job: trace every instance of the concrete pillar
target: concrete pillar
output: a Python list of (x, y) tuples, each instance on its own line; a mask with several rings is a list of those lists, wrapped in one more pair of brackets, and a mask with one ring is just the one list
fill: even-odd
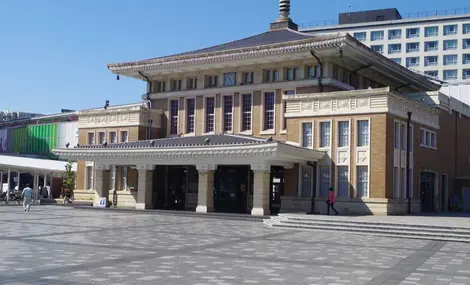
[(270, 203), (269, 199), (270, 189), (270, 164), (252, 164), (250, 169), (254, 172), (253, 181), (253, 208), (251, 212), (251, 215), (259, 216), (268, 215), (270, 214)]
[(95, 187), (96, 189), (94, 202), (93, 206), (96, 207), (100, 207), (100, 199), (105, 197), (106, 201), (106, 205), (107, 205), (109, 198), (109, 184), (110, 170), (109, 165), (102, 165), (96, 164), (95, 167)]
[(153, 209), (153, 174), (155, 167), (154, 165), (137, 165), (138, 175), (138, 185), (137, 202), (135, 208), (139, 210), (149, 209)]
[(38, 200), (38, 196), (39, 180), (39, 176), (38, 174), (34, 174), (33, 185), (34, 200)]
[(214, 211), (213, 200), (214, 178), (214, 170), (216, 169), (216, 165), (211, 165), (205, 164), (203, 165), (196, 165), (198, 172), (198, 200), (196, 210), (196, 212), (205, 213)]
[(20, 181), (21, 173), (19, 172), (17, 172), (17, 182), (16, 186), (17, 186), (19, 191), (23, 190), (20, 188)]

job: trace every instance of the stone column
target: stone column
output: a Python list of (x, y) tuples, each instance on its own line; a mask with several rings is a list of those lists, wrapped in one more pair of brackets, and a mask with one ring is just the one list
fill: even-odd
[(8, 187), (7, 192), (7, 201), (9, 201), (9, 197), (11, 185), (11, 170), (9, 167), (7, 177), (7, 184), (8, 186), (7, 189)]
[(19, 172), (17, 172), (17, 184), (16, 184), (18, 188), (19, 191), (23, 190), (19, 187), (21, 187), (20, 185), (20, 181), (21, 173)]
[(110, 169), (109, 165), (105, 165), (95, 164), (95, 189), (96, 187), (95, 196), (93, 207), (100, 207), (100, 199), (105, 197), (106, 201), (106, 205), (107, 205), (109, 198), (109, 185)]
[(38, 200), (38, 192), (39, 182), (39, 178), (38, 174), (35, 173), (34, 175), (33, 184), (34, 184), (33, 186), (34, 200)]
[(253, 185), (253, 208), (251, 212), (251, 215), (259, 216), (268, 215), (270, 214), (270, 203), (269, 199), (270, 195), (270, 164), (252, 164), (250, 169), (254, 172)]
[(139, 210), (149, 209), (153, 209), (153, 174), (155, 167), (154, 165), (137, 165), (138, 175), (138, 189), (137, 202), (135, 208)]
[(196, 210), (196, 212), (205, 213), (214, 211), (213, 202), (214, 178), (214, 171), (217, 165), (205, 164), (203, 165), (196, 165), (198, 172), (198, 200)]

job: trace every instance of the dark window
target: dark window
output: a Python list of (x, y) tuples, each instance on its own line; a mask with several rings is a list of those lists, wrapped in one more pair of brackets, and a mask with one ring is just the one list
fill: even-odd
[(275, 100), (275, 93), (273, 92), (267, 92), (269, 93), (265, 93), (264, 104), (264, 130), (270, 130), (274, 129), (274, 120)]
[(205, 131), (208, 132), (214, 132), (214, 128), (215, 120), (214, 122), (215, 112), (215, 98), (213, 97), (208, 97), (210, 98), (206, 98), (206, 114)]
[(187, 102), (187, 133), (194, 133), (195, 131), (195, 99), (188, 99)]
[(171, 100), (170, 119), (170, 133), (173, 134), (177, 134), (178, 126), (178, 100)]
[(243, 94), (242, 97), (242, 105), (243, 103), (242, 110), (242, 131), (249, 131), (251, 130), (252, 116), (252, 95), (250, 94)]

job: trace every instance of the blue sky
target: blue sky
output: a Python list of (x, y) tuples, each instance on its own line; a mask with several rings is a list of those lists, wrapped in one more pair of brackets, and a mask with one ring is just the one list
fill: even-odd
[[(107, 98), (113, 105), (139, 101), (145, 90), (145, 84), (137, 80), (122, 78), (119, 82), (106, 68), (107, 63), (146, 59), (209, 46), (267, 31), (269, 24), (277, 18), (278, 0), (88, 0), (0, 0), (0, 110), (28, 111), (46, 114), (60, 112), (60, 108), (79, 109), (102, 106)], [(393, 1), (363, 0), (333, 0), (329, 1), (307, 0), (292, 0), (292, 19), (299, 24), (312, 21), (337, 19), (337, 12), (396, 7), (403, 14), (411, 12), (470, 7), (466, 0), (439, 1), (435, 0), (397, 0)]]

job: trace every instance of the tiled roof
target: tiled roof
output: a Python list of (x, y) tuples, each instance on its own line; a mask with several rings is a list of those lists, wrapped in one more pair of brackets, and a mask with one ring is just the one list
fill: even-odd
[(249, 37), (210, 47), (177, 54), (166, 56), (143, 60), (138, 61), (110, 64), (107, 66), (110, 68), (128, 65), (133, 65), (140, 64), (151, 61), (156, 61), (168, 59), (170, 58), (181, 57), (218, 52), (263, 46), (267, 45), (298, 41), (308, 39), (315, 39), (319, 41), (339, 37), (336, 35), (314, 35), (300, 32), (288, 29), (269, 31)]
[(206, 135), (202, 136), (176, 137), (171, 138), (157, 139), (123, 143), (119, 143), (103, 145), (82, 145), (78, 148), (94, 149), (111, 148), (111, 149), (132, 148), (161, 148), (184, 147), (218, 146), (229, 145), (235, 145), (258, 144), (268, 142), (270, 141), (268, 139), (236, 135)]

